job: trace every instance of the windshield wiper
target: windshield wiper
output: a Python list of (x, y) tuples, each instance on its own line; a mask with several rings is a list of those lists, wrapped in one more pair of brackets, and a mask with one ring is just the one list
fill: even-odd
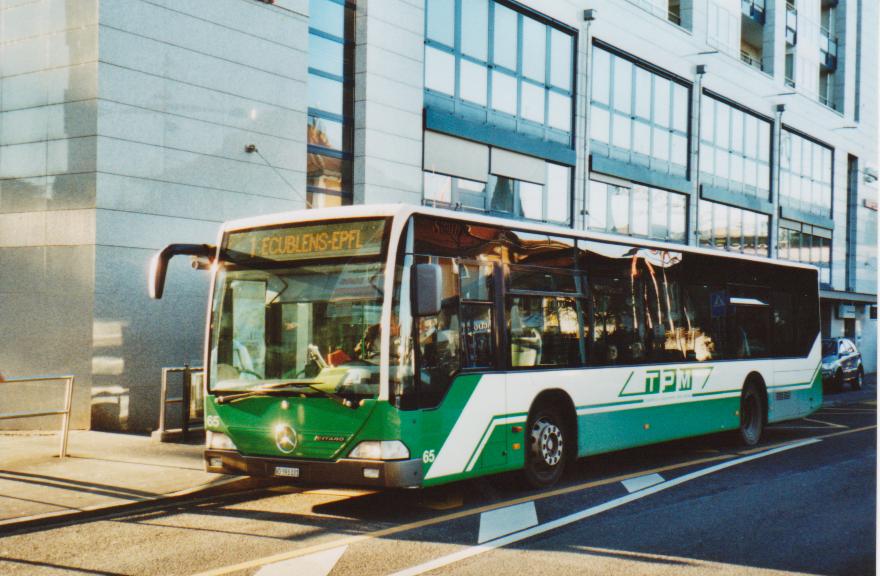
[(217, 395), (217, 404), (230, 403), (250, 397), (289, 394), (290, 390), (282, 390), (288, 388), (307, 388), (320, 395), (331, 399), (348, 408), (355, 409), (360, 406), (360, 402), (342, 396), (334, 393), (325, 391), (310, 383), (302, 382), (289, 382), (285, 381), (265, 385), (245, 392)]

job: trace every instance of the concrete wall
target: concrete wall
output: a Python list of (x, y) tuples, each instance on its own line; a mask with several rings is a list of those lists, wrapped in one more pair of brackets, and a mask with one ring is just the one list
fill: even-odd
[[(76, 377), (73, 426), (87, 427), (91, 372), (90, 355), (94, 280), (95, 238), (97, 67), (97, 0), (5, 0), (0, 3), (0, 370), (7, 378), (45, 374), (74, 373)], [(63, 387), (59, 384), (4, 386), (0, 404), (0, 412), (46, 409), (63, 405)], [(58, 418), (4, 421), (3, 428), (57, 427)]]
[[(185, 258), (171, 269), (164, 299), (150, 302), (146, 292), (147, 262), (155, 250), (170, 242), (215, 242), (219, 222), (241, 216), (301, 208), (305, 187), (306, 154), (307, 0), (272, 6), (245, 0), (175, 1), (103, 0), (100, 4), (100, 40), (94, 322), (111, 336), (94, 343), (92, 426), (98, 428), (144, 430), (156, 427), (161, 367), (202, 363), (208, 273), (191, 271)], [(260, 154), (246, 154), (245, 145), (256, 144)]]

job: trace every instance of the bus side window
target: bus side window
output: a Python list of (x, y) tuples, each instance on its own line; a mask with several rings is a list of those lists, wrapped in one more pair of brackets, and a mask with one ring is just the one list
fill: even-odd
[(442, 290), (441, 309), (437, 315), (418, 318), (417, 327), (419, 354), (419, 404), (421, 408), (437, 406), (445, 395), (459, 367), (460, 349), (460, 336), (458, 277), (457, 267), (452, 258), (433, 258), (418, 256), (416, 262), (432, 261), (440, 265), (442, 276)]
[(461, 286), (461, 322), (462, 356), (461, 363), (463, 368), (487, 368), (493, 366), (495, 357), (493, 328), (494, 324), (493, 311), (494, 289), (494, 265), (490, 263), (474, 263), (459, 263), (459, 271)]

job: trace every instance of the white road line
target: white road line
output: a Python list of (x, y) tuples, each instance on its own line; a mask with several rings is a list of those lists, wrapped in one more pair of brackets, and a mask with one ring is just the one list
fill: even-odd
[(654, 473), (646, 475), (627, 479), (621, 482), (628, 492), (632, 493), (655, 485), (664, 482), (664, 478), (659, 474)]
[(342, 546), (264, 566), (254, 576), (325, 576), (330, 573), (346, 550), (348, 546)]
[(579, 521), (684, 483), (737, 465), (785, 451), (819, 442), (818, 438), (807, 439), (725, 462), (672, 479), (610, 501), (513, 534), (465, 549), (395, 573), (391, 576), (416, 576), (492, 550), (530, 538)]
[(533, 501), (485, 512), (480, 515), (480, 523), (478, 543), (482, 543), (503, 536), (537, 525), (538, 523), (535, 505)]

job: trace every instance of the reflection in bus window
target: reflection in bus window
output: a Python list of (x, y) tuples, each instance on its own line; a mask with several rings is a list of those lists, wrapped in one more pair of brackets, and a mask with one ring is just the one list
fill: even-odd
[(416, 262), (426, 262), (431, 260), (440, 266), (442, 278), (441, 311), (436, 315), (417, 318), (417, 328), (419, 352), (419, 372), (420, 376), (419, 403), (420, 407), (432, 407), (438, 405), (446, 393), (459, 367), (460, 347), (460, 336), (458, 277), (456, 270), (461, 268), (450, 258), (433, 258), (418, 256)]
[(550, 296), (514, 296), (509, 298), (508, 317), (511, 352), (511, 363), (512, 367), (557, 366), (575, 366), (581, 363), (580, 355), (578, 314), (574, 298), (562, 298)]
[(493, 329), (492, 308), (490, 304), (462, 303), (461, 312), (462, 364), (462, 368), (491, 367), (494, 362)]

